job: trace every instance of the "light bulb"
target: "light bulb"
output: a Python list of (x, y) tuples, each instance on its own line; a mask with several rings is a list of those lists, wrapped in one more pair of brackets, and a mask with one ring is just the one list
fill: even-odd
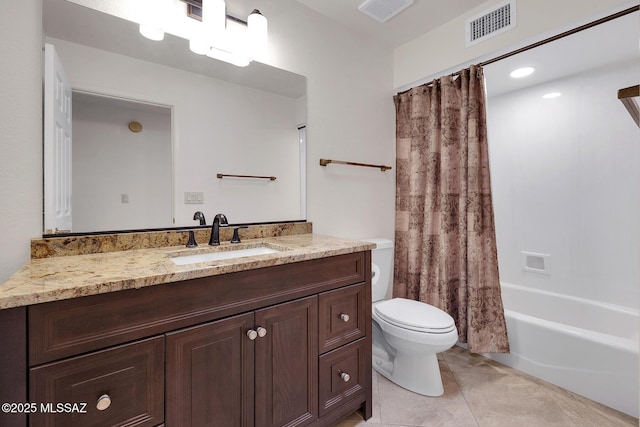
[(249, 40), (253, 55), (258, 55), (264, 53), (266, 50), (268, 42), (268, 28), (267, 19), (261, 14), (259, 10), (254, 9), (249, 16), (247, 22), (248, 24)]
[(163, 0), (157, 1), (149, 0), (145, 0), (140, 3), (140, 15), (141, 17), (139, 29), (140, 34), (147, 38), (156, 41), (164, 40), (164, 29), (168, 16), (168, 11), (170, 4), (170, 0)]
[(204, 29), (205, 37), (207, 38), (210, 45), (214, 45), (216, 40), (221, 37), (224, 33), (226, 25), (226, 6), (224, 0), (203, 0), (202, 5), (202, 22)]

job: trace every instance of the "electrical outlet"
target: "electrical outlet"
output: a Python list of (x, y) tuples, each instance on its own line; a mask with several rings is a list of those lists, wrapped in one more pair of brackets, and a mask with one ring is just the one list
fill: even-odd
[(124, 194), (121, 194), (121, 203), (126, 204), (130, 203), (129, 202), (129, 196), (130, 195), (122, 193)]
[(184, 203), (187, 204), (203, 204), (204, 202), (204, 193), (202, 192), (185, 192), (184, 195)]

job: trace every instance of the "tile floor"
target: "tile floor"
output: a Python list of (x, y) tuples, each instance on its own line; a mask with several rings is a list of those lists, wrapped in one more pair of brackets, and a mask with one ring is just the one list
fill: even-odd
[(638, 419), (629, 416), (479, 355), (473, 354), (455, 345), (452, 349), (439, 355), (440, 366), (446, 394), (437, 398), (425, 397), (406, 390), (396, 385), (374, 371), (373, 378), (373, 417), (366, 422), (356, 413), (340, 423), (337, 427), (391, 427), (437, 426), (446, 427), (540, 427), (554, 426), (583, 427), (638, 426)]

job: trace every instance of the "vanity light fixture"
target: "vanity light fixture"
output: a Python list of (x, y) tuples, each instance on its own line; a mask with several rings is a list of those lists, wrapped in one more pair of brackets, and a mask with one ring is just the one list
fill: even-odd
[[(147, 9), (144, 21), (140, 23), (140, 33), (147, 38), (154, 40), (162, 40), (167, 29), (177, 27), (180, 21), (184, 24), (180, 33), (183, 38), (188, 33), (189, 47), (192, 52), (230, 63), (237, 66), (247, 66), (253, 58), (266, 50), (268, 41), (267, 19), (257, 9), (253, 9), (246, 22), (226, 14), (226, 6), (224, 0), (144, 0), (147, 2), (152, 1), (153, 5)], [(186, 8), (186, 15), (174, 16), (178, 10), (184, 13)], [(187, 26), (189, 31), (183, 31)]]
[(529, 67), (524, 67), (514, 70), (510, 73), (510, 77), (515, 78), (522, 78), (530, 75), (535, 71), (534, 67), (527, 66)]
[(168, 16), (172, 0), (161, 0), (157, 1), (151, 0), (143, 0), (138, 5), (141, 9), (139, 15), (143, 17), (139, 25), (139, 30), (140, 34), (149, 39), (156, 41), (160, 41), (164, 39), (164, 24)]

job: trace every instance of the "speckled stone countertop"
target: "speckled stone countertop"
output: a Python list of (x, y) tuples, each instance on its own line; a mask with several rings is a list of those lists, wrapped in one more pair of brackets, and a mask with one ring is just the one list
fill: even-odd
[[(143, 287), (278, 265), (374, 249), (376, 244), (313, 234), (298, 234), (285, 236), (243, 240), (240, 244), (224, 243), (217, 247), (202, 245), (196, 248), (186, 248), (182, 245), (111, 252), (33, 259), (0, 286), (0, 309), (4, 309), (46, 302)], [(262, 246), (277, 249), (275, 253), (184, 265), (177, 265), (172, 261), (172, 257)]]

